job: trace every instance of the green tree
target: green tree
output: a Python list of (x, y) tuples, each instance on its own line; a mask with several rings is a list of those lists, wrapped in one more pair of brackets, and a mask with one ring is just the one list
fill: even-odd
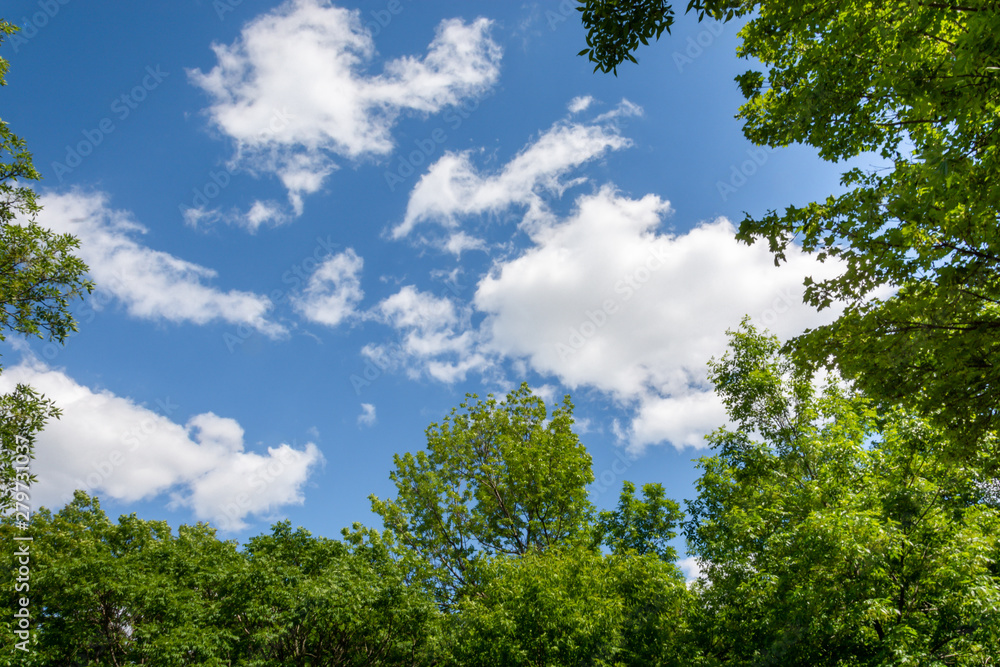
[[(1000, 13), (994, 0), (949, 3), (902, 0), (874, 3), (851, 0), (823, 2), (695, 0), (688, 6), (700, 15), (727, 20), (739, 15), (749, 19), (740, 31), (739, 55), (763, 65), (736, 78), (747, 101), (739, 110), (746, 137), (756, 144), (777, 147), (797, 142), (817, 148), (820, 158), (834, 162), (876, 153), (890, 167), (847, 171), (843, 176), (844, 194), (742, 220), (738, 237), (747, 242), (766, 240), (779, 263), (792, 242), (823, 260), (840, 260), (845, 270), (835, 278), (807, 282), (806, 301), (822, 309), (837, 301), (846, 304), (845, 313), (832, 324), (807, 333), (793, 343), (799, 357), (817, 365), (832, 363), (876, 401), (919, 409), (958, 437), (966, 454), (980, 436), (996, 427), (1000, 400), (1000, 232)], [(638, 44), (671, 24), (672, 15), (654, 0), (632, 3), (615, 0), (582, 0), (590, 48), (584, 52), (609, 72)], [(625, 6), (642, 7), (641, 16), (620, 17)]]
[(293, 530), (287, 521), (274, 525), (271, 534), (252, 538), (246, 546), (243, 566), (233, 572), (225, 605), (227, 624), (237, 641), (231, 657), (232, 663), (249, 667), (280, 665), (315, 667), (323, 665), (408, 665), (431, 664), (438, 649), (440, 615), (432, 595), (417, 582), (412, 582), (374, 533), (356, 534), (345, 542), (314, 536), (301, 528)]
[(666, 496), (662, 484), (645, 484), (642, 489), (643, 499), (635, 498), (635, 484), (625, 480), (616, 510), (598, 512), (596, 524), (596, 534), (600, 542), (606, 545), (616, 554), (634, 553), (638, 555), (654, 554), (665, 562), (673, 563), (677, 557), (676, 551), (669, 543), (677, 534), (675, 528), (683, 516), (678, 504)]
[(371, 496), (372, 507), (399, 545), (419, 553), (430, 565), (443, 602), (453, 602), (461, 590), (475, 583), (475, 560), (482, 555), (520, 555), (572, 541), (586, 535), (593, 510), (585, 488), (593, 479), (590, 456), (573, 432), (572, 404), (566, 396), (561, 406), (549, 413), (544, 403), (524, 383), (499, 403), (492, 394), (483, 402), (472, 394), (440, 424), (432, 424), (427, 430), (427, 450), (394, 457), (395, 469), (390, 476), (397, 486), (397, 498), (388, 501)]
[(503, 667), (605, 665), (609, 666), (694, 665), (686, 618), (692, 598), (677, 567), (651, 554), (603, 555), (595, 550), (579, 547), (555, 547), (543, 552), (535, 551), (516, 558), (502, 556), (485, 559), (481, 567), (482, 585), (477, 594), (461, 602), (459, 613), (450, 618), (455, 638), (454, 656), (456, 665)]
[[(221, 623), (222, 605), (230, 572), (241, 560), (234, 543), (218, 541), (208, 525), (182, 526), (175, 535), (164, 521), (144, 521), (133, 515), (120, 517), (117, 524), (109, 520), (97, 500), (77, 490), (73, 501), (55, 514), (43, 509), (31, 516), (28, 573), (22, 592), (5, 586), (4, 623), (8, 623), (19, 606), (19, 598), (27, 598), (31, 624), (31, 641), (24, 652), (5, 642), (6, 664), (60, 667), (136, 664), (174, 666), (194, 664), (225, 665), (231, 638), (225, 625)], [(11, 539), (23, 532), (6, 516), (1, 528), (6, 580), (15, 581), (19, 561), (13, 553), (26, 544)]]
[(711, 365), (711, 376), (737, 428), (719, 430), (709, 438), (716, 455), (701, 459), (697, 499), (687, 504), (690, 518), (684, 527), (692, 553), (706, 564), (706, 584), (698, 590), (701, 610), (693, 623), (705, 652), (725, 665), (983, 665), (1000, 653), (1000, 509), (990, 503), (977, 479), (999, 453), (996, 439), (987, 440), (975, 456), (959, 464), (941, 458), (942, 432), (927, 421), (898, 409), (880, 412), (862, 394), (833, 382), (817, 392), (807, 375), (781, 354), (777, 339), (759, 334), (746, 323), (731, 335), (731, 352)]
[(234, 542), (218, 540), (209, 525), (181, 526), (174, 535), (166, 522), (140, 520), (134, 514), (110, 521), (96, 500), (77, 490), (74, 500), (56, 514), (43, 509), (31, 517), (27, 555), (15, 556), (25, 543), (11, 539), (24, 533), (8, 515), (0, 524), (0, 548), (8, 581), (17, 581), (19, 564), (28, 558), (23, 590), (8, 586), (0, 599), (0, 629), (13, 638), (11, 621), (27, 599), (30, 639), (25, 652), (8, 640), (1, 655), (6, 664), (45, 667), (80, 667), (135, 664), (177, 667), (189, 665), (234, 666), (419, 665), (434, 664), (441, 649), (441, 615), (431, 591), (410, 579), (376, 534), (355, 531), (344, 542), (316, 537), (285, 522), (274, 526), (271, 534), (255, 537), (240, 551)]
[[(69, 310), (70, 302), (92, 291), (92, 283), (85, 278), (87, 266), (72, 254), (79, 242), (69, 234), (56, 234), (36, 224), (35, 217), (40, 209), (34, 192), (25, 182), (40, 179), (23, 140), (11, 132), (6, 122), (0, 119), (0, 340), (5, 340), (8, 333), (39, 337), (62, 343), (69, 334), (76, 330), (76, 324)], [(35, 437), (49, 419), (59, 417), (59, 411), (52, 403), (27, 386), (18, 384), (13, 392), (0, 396), (0, 512), (15, 508), (18, 496), (35, 477), (27, 472), (27, 463), (33, 456)], [(0, 45), (5, 36), (15, 33), (18, 28), (0, 19)], [(0, 86), (5, 86), (9, 63), (0, 57)]]

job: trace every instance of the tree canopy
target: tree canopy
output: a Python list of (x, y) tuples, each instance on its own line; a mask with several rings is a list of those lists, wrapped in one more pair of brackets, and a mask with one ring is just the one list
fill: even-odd
[[(746, 137), (756, 144), (778, 147), (798, 142), (815, 148), (822, 159), (836, 162), (870, 154), (889, 166), (843, 173), (844, 194), (742, 220), (738, 237), (746, 242), (767, 241), (778, 263), (791, 242), (844, 268), (838, 277), (807, 282), (806, 301), (821, 309), (840, 302), (847, 309), (833, 324), (808, 332), (793, 343), (799, 357), (816, 365), (832, 364), (881, 403), (912, 405), (944, 426), (967, 447), (996, 424), (998, 395), (997, 319), (1000, 203), (1000, 13), (992, 0), (951, 4), (902, 0), (875, 4), (849, 0), (830, 2), (695, 2), (688, 5), (702, 19), (745, 19), (737, 54), (763, 66), (736, 77), (746, 101), (739, 111)], [(670, 26), (674, 18), (664, 2), (621, 3), (616, 0), (584, 0), (582, 8), (589, 47), (585, 52), (602, 70), (613, 71), (638, 45)]]
[[(525, 385), (501, 401), (469, 399), (441, 423), (428, 428), (427, 451), (398, 457), (393, 476), (401, 495), (392, 501), (372, 501), (387, 517), (382, 532), (357, 524), (337, 541), (280, 522), (239, 548), (203, 524), (171, 530), (167, 523), (122, 516), (113, 524), (94, 499), (81, 492), (57, 514), (44, 509), (30, 517), (30, 578), (1, 597), (8, 625), (31, 594), (31, 650), (5, 653), (12, 664), (35, 665), (505, 665), (545, 666), (608, 665), (983, 665), (1000, 652), (1000, 505), (986, 473), (1000, 452), (992, 439), (961, 464), (941, 455), (948, 447), (941, 426), (904, 408), (887, 410), (832, 374), (824, 387), (782, 350), (779, 341), (745, 324), (731, 333), (728, 354), (711, 363), (711, 376), (732, 424), (711, 434), (712, 455), (701, 458), (696, 498), (687, 502), (687, 518), (658, 484), (624, 485), (616, 508), (595, 512), (586, 495), (590, 458), (571, 430), (571, 402), (549, 413)], [(685, 582), (672, 543), (679, 523), (702, 572), (696, 582)], [(0, 519), (4, 562), (12, 581), (19, 573), (16, 518)], [(529, 516), (552, 517), (564, 511), (562, 532), (529, 529)], [(540, 486), (539, 474), (562, 471), (561, 482)]]
[(525, 383), (499, 401), (492, 395), (482, 402), (473, 394), (440, 423), (427, 428), (427, 451), (394, 456), (395, 469), (390, 476), (397, 487), (397, 498), (383, 501), (372, 495), (372, 507), (399, 543), (422, 553), (434, 567), (442, 592), (450, 598), (475, 581), (475, 560), (482, 555), (522, 555), (534, 550), (543, 550), (585, 535), (593, 509), (585, 488), (593, 479), (590, 456), (572, 429), (572, 404), (568, 397), (550, 414), (542, 399), (534, 395)]
[(715, 455), (701, 459), (697, 499), (688, 503), (689, 518), (684, 527), (690, 551), (704, 563), (706, 573), (698, 592), (704, 615), (695, 624), (705, 654), (724, 664), (878, 665), (919, 664), (979, 664), (1000, 653), (1000, 513), (978, 482), (999, 453), (992, 439), (970, 460), (956, 466), (940, 456), (946, 440), (931, 422), (900, 410), (878, 412), (870, 399), (836, 381), (819, 390), (779, 352), (780, 342), (745, 325), (733, 334), (729, 354), (712, 364), (712, 377), (736, 427), (717, 430), (710, 438)]
[[(79, 244), (72, 235), (55, 233), (38, 225), (34, 219), (40, 209), (30, 183), (39, 179), (24, 140), (13, 133), (0, 118), (0, 341), (11, 333), (27, 336), (34, 336), (61, 343), (76, 329), (76, 323), (69, 309), (71, 302), (89, 293), (93, 286), (86, 276), (87, 267), (73, 252)], [(29, 471), (36, 436), (48, 420), (59, 416), (59, 409), (29, 386), (18, 384), (13, 391), (0, 397), (0, 511), (14, 508), (34, 477)], [(0, 19), (0, 44), (5, 36), (15, 33), (18, 28)], [(5, 86), (9, 63), (0, 57), (0, 86)]]

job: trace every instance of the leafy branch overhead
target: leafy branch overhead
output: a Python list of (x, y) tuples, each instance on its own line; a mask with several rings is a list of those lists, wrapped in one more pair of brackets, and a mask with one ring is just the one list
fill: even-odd
[[(638, 62), (634, 55), (640, 44), (648, 46), (650, 41), (657, 41), (665, 31), (669, 34), (675, 18), (675, 13), (670, 3), (665, 0), (578, 0), (582, 22), (587, 31), (586, 39), (587, 47), (579, 52), (580, 57), (586, 55), (595, 65), (594, 71), (617, 74), (617, 67), (625, 61)], [(690, 0), (686, 12), (695, 11), (700, 22), (705, 16), (720, 20), (729, 20), (743, 13), (739, 5), (729, 0), (719, 2), (700, 0)]]
[[(743, 20), (737, 54), (758, 65), (735, 78), (746, 100), (739, 112), (745, 136), (756, 145), (778, 147), (799, 143), (815, 148), (822, 159), (834, 162), (867, 160), (874, 166), (847, 169), (840, 180), (846, 191), (821, 200), (743, 218), (737, 238), (748, 243), (766, 240), (778, 263), (782, 261), (793, 242), (822, 261), (836, 261), (843, 269), (836, 277), (806, 281), (806, 301), (820, 309), (843, 303), (845, 311), (834, 323), (806, 333), (792, 343), (800, 360), (836, 368), (884, 405), (911, 405), (947, 428), (959, 454), (997, 426), (1000, 397), (1000, 313), (1000, 145), (1000, 14), (993, 0), (978, 0), (957, 4), (896, 1), (876, 3), (839, 0), (832, 2), (711, 2), (690, 4), (700, 19)], [(661, 3), (630, 3), (592, 0), (584, 3), (589, 57), (610, 72), (649, 36), (669, 27), (673, 18)]]
[[(35, 193), (28, 182), (40, 179), (24, 140), (13, 133), (5, 122), (0, 118), (0, 341), (10, 333), (38, 337), (61, 343), (77, 328), (70, 310), (71, 303), (89, 293), (94, 285), (86, 278), (87, 266), (72, 253), (78, 248), (78, 241), (72, 235), (55, 233), (38, 225), (34, 219), (39, 210)], [(48, 420), (59, 416), (59, 410), (50, 402), (26, 385), (18, 385), (12, 393), (0, 396), (0, 485), (4, 490), (0, 503), (0, 510), (14, 508), (17, 489), (24, 489), (35, 477), (16, 469), (15, 462), (22, 455), (32, 458), (35, 438)], [(16, 27), (0, 19), (0, 39), (17, 31)], [(0, 57), (0, 85), (6, 86), (5, 76), (10, 64)]]

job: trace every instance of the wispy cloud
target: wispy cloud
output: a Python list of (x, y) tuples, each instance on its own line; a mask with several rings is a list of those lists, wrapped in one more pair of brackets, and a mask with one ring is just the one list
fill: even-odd
[(558, 122), (521, 150), (513, 159), (493, 173), (483, 173), (472, 164), (472, 151), (458, 153), (448, 152), (431, 166), (412, 191), (404, 220), (392, 230), (393, 239), (408, 236), (419, 223), (432, 222), (451, 228), (456, 227), (462, 217), (494, 213), (516, 206), (525, 206), (530, 210), (527, 217), (534, 218), (546, 210), (543, 195), (561, 196), (566, 188), (581, 181), (566, 178), (570, 171), (611, 151), (628, 147), (631, 142), (621, 135), (613, 120), (619, 116), (641, 113), (639, 108), (626, 101), (596, 122), (582, 123)]
[(139, 240), (147, 230), (127, 212), (110, 208), (107, 194), (72, 192), (67, 194), (47, 194), (39, 199), (43, 209), (37, 218), (40, 224), (61, 233), (71, 233), (80, 239), (79, 255), (87, 264), (98, 289), (110, 293), (125, 305), (130, 315), (139, 318), (201, 324), (218, 321), (247, 325), (270, 337), (278, 337), (287, 333), (286, 328), (266, 318), (273, 305), (267, 297), (250, 292), (234, 290), (224, 291), (208, 284), (217, 276), (216, 271), (144, 245)]
[(363, 267), (363, 259), (357, 255), (352, 248), (328, 258), (310, 276), (303, 293), (293, 298), (293, 304), (296, 310), (309, 320), (332, 327), (340, 324), (357, 315), (357, 306), (364, 296), (360, 281), (359, 275)]
[[(375, 42), (362, 23), (360, 11), (336, 7), (324, 0), (292, 0), (247, 24), (232, 45), (212, 45), (219, 63), (209, 71), (189, 70), (190, 81), (207, 92), (213, 102), (207, 111), (214, 125), (236, 143), (235, 161), (256, 172), (276, 174), (287, 189), (294, 211), (301, 214), (304, 194), (316, 192), (337, 166), (334, 156), (354, 160), (368, 156), (385, 156), (393, 150), (392, 128), (401, 112), (433, 113), (488, 90), (497, 80), (502, 49), (490, 38), (491, 21), (480, 18), (468, 24), (459, 20), (443, 20), (423, 57), (405, 57), (386, 62), (380, 75), (364, 71), (375, 58)], [(287, 108), (292, 121), (275, 128), (272, 120), (275, 110)]]

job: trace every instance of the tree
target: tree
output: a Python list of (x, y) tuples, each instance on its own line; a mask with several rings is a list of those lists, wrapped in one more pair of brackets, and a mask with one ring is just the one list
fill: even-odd
[[(633, 54), (641, 44), (648, 45), (650, 40), (658, 40), (664, 31), (669, 34), (675, 19), (675, 13), (671, 4), (666, 0), (577, 0), (582, 22), (587, 29), (586, 46), (578, 55), (587, 55), (590, 61), (595, 62), (595, 71), (599, 70), (617, 75), (617, 66), (625, 61), (638, 62)], [(746, 13), (745, 4), (734, 0), (689, 0), (686, 12), (696, 11), (699, 22), (707, 16), (719, 20), (728, 20)]]
[(684, 517), (678, 504), (665, 496), (665, 490), (661, 484), (645, 484), (642, 489), (644, 501), (635, 497), (635, 484), (625, 480), (616, 510), (599, 512), (596, 524), (598, 540), (609, 547), (613, 553), (622, 555), (632, 553), (639, 555), (654, 554), (665, 562), (672, 563), (677, 559), (676, 550), (668, 544), (676, 535), (675, 526)]
[(493, 667), (607, 665), (645, 667), (649, 665), (691, 665), (694, 651), (688, 637), (687, 614), (692, 598), (677, 567), (650, 554), (605, 555), (588, 548), (577, 546), (530, 552), (519, 558), (491, 557), (482, 562), (482, 585), (477, 595), (462, 601), (459, 612), (450, 618), (454, 640), (454, 659), (456, 665)]
[(573, 432), (572, 404), (568, 397), (550, 415), (544, 403), (524, 383), (499, 403), (492, 394), (483, 402), (472, 394), (440, 424), (432, 424), (427, 430), (427, 451), (394, 456), (395, 470), (389, 475), (397, 488), (397, 498), (383, 501), (372, 495), (372, 510), (382, 517), (385, 527), (401, 546), (417, 551), (432, 567), (432, 575), (444, 602), (453, 603), (464, 588), (475, 584), (475, 560), (482, 555), (521, 555), (572, 541), (588, 532), (592, 510), (586, 487), (593, 479), (590, 456)]
[[(796, 142), (815, 147), (823, 160), (838, 161), (875, 153), (890, 167), (847, 171), (841, 179), (848, 192), (803, 206), (743, 219), (738, 238), (749, 243), (766, 240), (779, 263), (793, 241), (821, 260), (838, 260), (845, 268), (838, 277), (807, 283), (806, 301), (821, 309), (837, 301), (846, 304), (845, 313), (832, 324), (809, 332), (792, 343), (798, 357), (815, 365), (833, 364), (880, 404), (913, 407), (947, 428), (966, 454), (985, 433), (996, 429), (1000, 399), (1000, 232), (1000, 13), (994, 0), (947, 3), (904, 0), (876, 3), (848, 0), (817, 2), (694, 0), (688, 5), (702, 18), (750, 17), (740, 32), (739, 55), (760, 62), (767, 71), (748, 71), (736, 78), (747, 101), (738, 111), (748, 140), (775, 148)], [(669, 25), (673, 16), (654, 1), (582, 0), (590, 48), (584, 51), (606, 71), (612, 71), (636, 46)], [(643, 14), (616, 21), (624, 6), (641, 6)]]
[(17, 581), (18, 563), (27, 560), (28, 575), (21, 577), (23, 586), (19, 592), (9, 585), (3, 599), (5, 625), (22, 607), (29, 613), (30, 637), (24, 651), (7, 642), (4, 653), (10, 664), (70, 667), (99, 664), (104, 665), (142, 664), (151, 665), (225, 664), (231, 636), (220, 618), (229, 572), (240, 563), (234, 543), (218, 541), (208, 525), (182, 526), (175, 535), (164, 521), (143, 521), (132, 514), (111, 523), (97, 500), (77, 490), (73, 501), (55, 514), (43, 509), (33, 515), (28, 527), (32, 540), (28, 545), (28, 556), (14, 554), (26, 544), (12, 539), (21, 532), (7, 516), (0, 528), (7, 579)]
[(705, 652), (724, 664), (953, 665), (986, 664), (1000, 652), (1000, 515), (978, 482), (980, 473), (999, 454), (996, 439), (988, 440), (975, 456), (959, 465), (941, 458), (943, 433), (925, 419), (898, 409), (880, 413), (865, 396), (834, 381), (818, 392), (805, 372), (781, 354), (778, 339), (758, 334), (748, 323), (731, 335), (730, 353), (711, 365), (711, 376), (737, 428), (717, 430), (710, 438), (715, 456), (702, 458), (697, 500), (688, 503), (690, 520), (684, 526), (690, 549), (706, 566), (705, 583), (698, 591), (702, 611), (693, 623)]
[[(93, 284), (85, 278), (87, 266), (73, 254), (79, 242), (69, 234), (56, 234), (36, 224), (35, 217), (40, 209), (34, 192), (25, 182), (39, 179), (24, 141), (12, 133), (6, 123), (0, 118), (0, 341), (10, 332), (27, 336), (35, 336), (62, 343), (69, 334), (76, 330), (76, 323), (69, 311), (70, 302), (91, 292)], [(0, 396), (0, 512), (16, 507), (17, 498), (34, 478), (27, 470), (33, 451), (35, 437), (49, 419), (59, 417), (59, 411), (53, 404), (26, 385), (18, 385), (13, 392)], [(0, 20), (0, 40), (18, 30), (10, 23)], [(5, 75), (10, 64), (0, 57), (0, 86), (6, 85)]]
[[(77, 490), (74, 500), (56, 514), (43, 509), (32, 516), (29, 526), (32, 539), (25, 555), (11, 516), (0, 522), (0, 551), (10, 581), (24, 583), (19, 591), (10, 585), (0, 597), (1, 627), (11, 638), (15, 628), (26, 633), (24, 650), (7, 641), (3, 655), (6, 664), (69, 667), (92, 665), (238, 665), (245, 667), (276, 664), (315, 667), (322, 665), (405, 665), (434, 664), (441, 649), (440, 613), (429, 590), (411, 581), (380, 540), (370, 533), (354, 533), (345, 542), (316, 537), (285, 522), (274, 525), (271, 534), (253, 537), (242, 551), (234, 542), (218, 540), (209, 525), (181, 526), (174, 535), (166, 522), (141, 520), (132, 514), (111, 522), (96, 500)], [(17, 573), (25, 558), (27, 575)]]
[(230, 658), (236, 664), (252, 667), (281, 664), (314, 667), (321, 665), (416, 665), (433, 663), (439, 644), (440, 616), (431, 593), (417, 582), (411, 582), (378, 537), (371, 533), (355, 534), (343, 542), (310, 535), (304, 528), (293, 530), (287, 521), (273, 525), (271, 534), (253, 537), (246, 546), (243, 566), (233, 572), (224, 606), (226, 626), (237, 640)]

